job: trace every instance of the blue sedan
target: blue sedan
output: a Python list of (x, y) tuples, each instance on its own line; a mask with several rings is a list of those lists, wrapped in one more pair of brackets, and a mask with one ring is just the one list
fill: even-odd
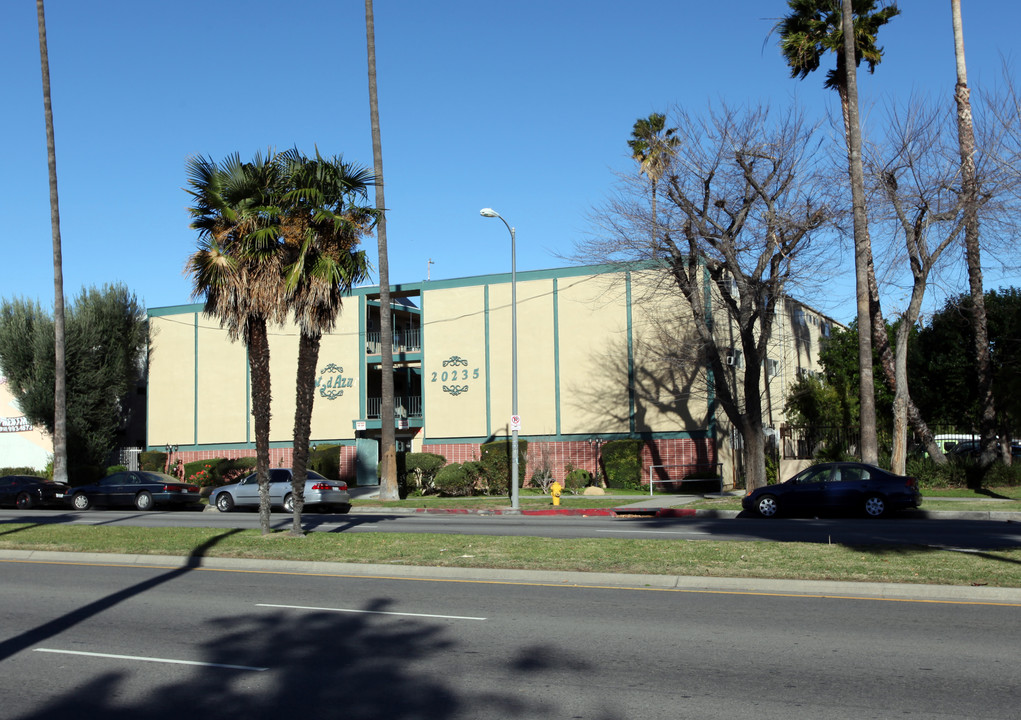
[(67, 495), (73, 508), (77, 510), (87, 510), (93, 505), (122, 506), (131, 506), (140, 511), (149, 510), (158, 505), (198, 505), (200, 501), (200, 490), (198, 486), (179, 482), (176, 478), (162, 473), (146, 471), (123, 471), (108, 476), (94, 484), (72, 488)]
[(920, 506), (922, 498), (915, 478), (897, 475), (868, 464), (852, 462), (822, 464), (809, 467), (783, 483), (758, 488), (744, 496), (742, 503), (744, 509), (768, 518), (779, 514), (828, 513), (853, 512), (872, 517), (880, 517), (894, 511)]

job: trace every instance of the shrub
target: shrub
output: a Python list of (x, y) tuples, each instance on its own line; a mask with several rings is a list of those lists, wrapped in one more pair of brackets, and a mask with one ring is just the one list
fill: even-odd
[(593, 475), (588, 471), (580, 468), (571, 470), (566, 474), (564, 482), (565, 488), (572, 491), (576, 491), (584, 488), (591, 484), (593, 480)]
[(0, 476), (13, 475), (23, 475), (39, 477), (47, 477), (46, 471), (41, 471), (34, 468), (24, 467), (5, 467), (0, 469)]
[(642, 467), (641, 455), (643, 443), (640, 439), (622, 439), (607, 442), (602, 446), (600, 457), (602, 465), (605, 469), (607, 486), (612, 488), (633, 489), (641, 489)]
[(223, 459), (216, 460), (213, 467), (215, 484), (226, 484), (237, 481), (254, 471), (256, 464), (256, 458), (252, 457), (239, 457), (241, 458)]
[(399, 477), (399, 483), (407, 489), (412, 490), (418, 489), (427, 490), (434, 487), (434, 480), (437, 474), (446, 463), (446, 457), (433, 453), (405, 453), (404, 458), (404, 467), (403, 472)]
[(114, 465), (106, 468), (106, 476), (108, 476), (118, 472), (123, 472), (128, 470), (128, 467), (124, 465)]
[(340, 471), (340, 453), (341, 445), (319, 445), (315, 449), (310, 451), (307, 464), (307, 468), (320, 474), (329, 479), (338, 480)]
[(442, 496), (467, 496), (472, 494), (474, 482), (461, 463), (451, 463), (441, 468), (436, 474), (433, 483)]
[[(481, 453), (480, 462), (483, 469), (488, 495), (500, 495), (509, 493), (509, 482), (511, 470), (511, 440), (509, 438), (483, 444), (480, 449)], [(518, 447), (519, 465), (519, 476), (517, 480), (520, 487), (525, 477), (527, 461), (527, 441), (519, 439)]]
[(219, 459), (212, 459), (208, 460), (200, 460), (187, 463), (184, 464), (184, 482), (204, 487), (211, 486), (217, 484), (217, 480), (215, 468), (220, 461)]
[(139, 469), (145, 471), (154, 471), (163, 472), (167, 461), (167, 453), (160, 451), (144, 451), (139, 454)]

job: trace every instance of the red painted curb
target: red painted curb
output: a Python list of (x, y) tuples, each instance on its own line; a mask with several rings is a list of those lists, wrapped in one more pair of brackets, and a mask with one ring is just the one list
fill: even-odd
[(664, 517), (668, 518), (673, 517), (695, 517), (698, 511), (696, 509), (688, 508), (672, 509), (674, 508), (664, 508), (657, 511), (655, 517)]
[(549, 509), (545, 510), (522, 510), (520, 514), (525, 515), (536, 515), (540, 516), (557, 515), (573, 515), (596, 516), (616, 516), (616, 511), (609, 509)]

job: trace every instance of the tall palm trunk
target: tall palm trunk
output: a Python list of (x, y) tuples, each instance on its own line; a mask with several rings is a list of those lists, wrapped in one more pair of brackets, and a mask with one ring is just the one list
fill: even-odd
[(862, 144), (858, 103), (852, 5), (852, 0), (844, 0), (842, 5), (844, 70), (846, 74), (846, 82), (841, 97), (845, 112), (853, 211), (857, 312), (859, 331), (860, 402), (860, 456), (863, 462), (874, 464), (878, 463), (878, 444), (876, 432), (876, 412), (875, 407), (869, 281), (869, 270), (871, 263), (871, 244), (868, 234), (861, 148)]
[(380, 498), (386, 500), (398, 500), (394, 408), (394, 384), (392, 342), (393, 337), (388, 262), (383, 170), (377, 92), (373, 6), (372, 0), (365, 0), (366, 29), (368, 54), (368, 74), (371, 124), (374, 163), (376, 208), (379, 212), (377, 227), (378, 251), (378, 267), (380, 291), (381, 405), (380, 410), (382, 455)]
[(321, 334), (317, 333), (313, 335), (302, 332), (299, 341), (296, 400), (292, 465), (292, 497), (293, 507), (291, 536), (304, 536), (301, 521), (304, 504), (304, 491), (309, 453), (310, 426), (315, 396), (315, 384), (307, 379), (315, 376), (321, 341)]
[(965, 230), (965, 250), (972, 303), (971, 313), (979, 405), (979, 427), (982, 438), (979, 465), (985, 467), (992, 463), (996, 454), (996, 419), (992, 380), (992, 365), (990, 355), (981, 263), (978, 212), (978, 186), (975, 161), (975, 141), (966, 68), (960, 0), (951, 0), (955, 46), (957, 80), (955, 91), (961, 164), (962, 191), (964, 198)]
[(262, 318), (250, 318), (246, 323), (246, 334), (252, 390), (252, 413), (254, 417), (256, 445), (256, 471), (260, 501), (259, 512), (261, 533), (265, 535), (270, 533), (269, 467), (270, 463), (269, 452), (271, 390), (270, 359), (266, 321)]
[(53, 437), (53, 481), (66, 483), (68, 479), (67, 454), (66, 362), (65, 357), (65, 318), (62, 271), (62, 258), (54, 132), (44, 6), (43, 0), (37, 0), (38, 32), (39, 38), (47, 147), (49, 180), (54, 278), (55, 375)]

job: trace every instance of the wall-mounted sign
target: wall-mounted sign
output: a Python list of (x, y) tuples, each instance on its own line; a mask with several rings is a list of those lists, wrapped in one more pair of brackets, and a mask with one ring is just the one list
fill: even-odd
[(435, 370), (430, 373), (430, 382), (439, 382), (443, 391), (455, 397), (469, 390), (469, 385), (460, 383), (479, 378), (480, 371), (478, 367), (471, 367), (469, 361), (456, 355), (452, 355), (451, 357), (442, 361), (442, 370)]
[(11, 433), (29, 431), (35, 429), (25, 416), (19, 417), (4, 417), (0, 418), (0, 432), (7, 432)]
[(324, 367), (316, 380), (315, 385), (318, 389), (320, 396), (330, 400), (343, 396), (345, 388), (350, 388), (354, 386), (355, 377), (345, 377), (343, 367), (330, 363)]

